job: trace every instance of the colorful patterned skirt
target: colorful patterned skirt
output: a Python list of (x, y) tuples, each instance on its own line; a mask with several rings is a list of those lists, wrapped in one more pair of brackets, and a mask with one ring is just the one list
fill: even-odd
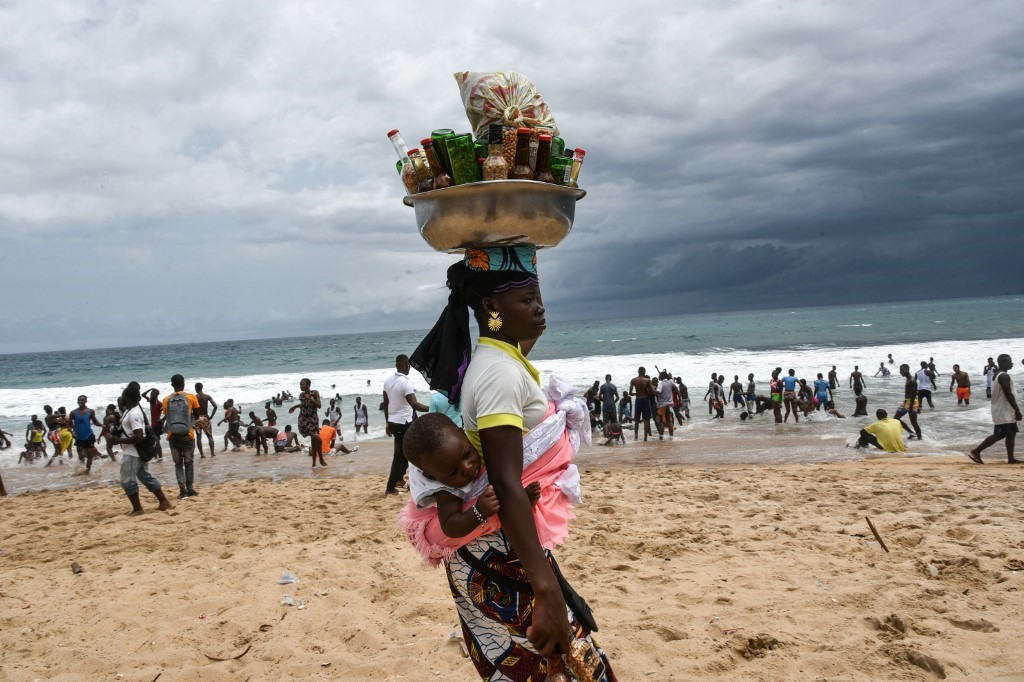
[[(532, 620), (534, 594), (517, 590), (504, 581), (498, 582), (469, 564), (457, 553), (445, 560), (446, 572), (470, 656), (482, 680), (509, 682), (541, 682), (547, 674), (546, 660), (530, 644), (525, 633)], [(528, 583), (527, 575), (503, 531), (477, 538), (464, 547), (479, 564), (484, 564), (489, 574), (500, 574), (514, 582)], [(617, 682), (604, 653), (571, 611), (567, 609), (571, 629), (577, 638), (586, 638), (601, 656), (606, 672), (599, 682)], [(549, 563), (556, 570), (556, 562), (550, 552), (545, 550)]]

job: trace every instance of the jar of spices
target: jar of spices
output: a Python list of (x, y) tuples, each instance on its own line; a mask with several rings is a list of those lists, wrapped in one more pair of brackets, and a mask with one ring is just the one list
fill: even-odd
[(537, 165), (537, 158), (539, 146), (539, 141), (540, 135), (546, 135), (551, 136), (554, 130), (549, 126), (540, 125), (531, 129), (530, 146), (530, 167), (536, 171)]
[(510, 169), (506, 162), (503, 150), (503, 133), (501, 124), (489, 124), (489, 152), (484, 162), (482, 170), (484, 180), (501, 180), (508, 179)]
[(507, 126), (503, 126), (502, 133), (502, 137), (503, 151), (507, 165), (510, 171), (514, 167), (516, 154), (517, 142), (517, 128)]

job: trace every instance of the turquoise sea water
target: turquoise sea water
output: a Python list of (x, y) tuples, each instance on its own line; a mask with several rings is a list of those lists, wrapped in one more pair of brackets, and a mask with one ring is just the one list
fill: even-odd
[[(1024, 356), (1023, 297), (983, 298), (564, 322), (557, 322), (557, 311), (549, 311), (549, 328), (529, 356), (544, 374), (557, 373), (583, 389), (609, 372), (622, 389), (639, 366), (667, 368), (689, 384), (697, 413), (711, 371), (744, 377), (751, 371), (764, 386), (773, 366), (793, 367), (808, 380), (836, 365), (841, 377), (848, 377), (855, 364), (870, 377), (889, 353), (913, 366), (933, 356), (947, 384), (951, 365), (960, 362), (978, 382), (986, 358), (1008, 351), (1018, 363)], [(337, 394), (346, 415), (358, 394), (370, 405), (371, 438), (384, 436), (381, 415), (376, 411), (383, 381), (393, 370), (394, 356), (412, 351), (426, 330), (380, 333), (0, 355), (0, 425), (20, 440), (30, 414), (41, 413), (43, 404), (73, 408), (77, 394), (88, 394), (91, 406), (101, 412), (131, 379), (167, 392), (171, 374), (183, 373), (189, 387), (198, 380), (218, 402), (232, 397), (245, 413), (252, 409), (262, 416), (262, 403), (284, 388), (297, 394), (299, 378), (309, 377), (325, 399)], [(940, 386), (935, 414), (927, 417), (926, 442), (939, 449), (957, 449), (988, 429), (986, 402), (978, 401), (968, 410), (949, 408), (947, 386)], [(871, 379), (869, 408), (894, 407), (903, 387), (900, 380)], [(696, 419), (685, 428), (694, 438), (728, 430), (736, 435), (757, 433), (734, 418), (718, 424)], [(794, 453), (781, 451), (770, 442), (757, 441), (737, 456), (753, 461), (784, 461)], [(800, 433), (834, 439), (856, 430), (851, 423), (802, 425)], [(836, 394), (838, 409), (852, 412), (852, 393)], [(0, 451), (0, 466), (11, 466), (17, 458), (17, 450)], [(830, 459), (840, 454), (804, 452), (799, 459)], [(426, 398), (426, 384), (413, 372), (414, 381)], [(288, 406), (276, 409), (283, 418)]]

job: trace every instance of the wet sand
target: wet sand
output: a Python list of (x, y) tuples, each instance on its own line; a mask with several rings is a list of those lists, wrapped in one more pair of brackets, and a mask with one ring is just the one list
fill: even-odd
[[(1024, 655), (1020, 654), (1022, 573), (1015, 569), (1024, 558), (1024, 468), (1002, 466), (994, 449), (981, 468), (960, 457), (881, 458), (823, 464), (687, 466), (678, 441), (638, 447), (588, 448), (579, 456), (585, 495), (568, 543), (556, 552), (567, 576), (591, 603), (601, 628), (598, 636), (622, 679), (1023, 679)], [(102, 463), (84, 488), (25, 493), (10, 468), (3, 473), (14, 496), (0, 500), (0, 668), (5, 679), (213, 680), (308, 678), (387, 680), (474, 679), (472, 666), (451, 634), (458, 624), (442, 569), (425, 567), (393, 523), (402, 498), (382, 497), (391, 443), (377, 440), (311, 474), (308, 456), (283, 455), (284, 477), (205, 484), (215, 466), (219, 476), (252, 476), (253, 454), (227, 454), (198, 462), (197, 498), (179, 502), (169, 514), (156, 512), (154, 499), (143, 491), (147, 515), (130, 519), (121, 489), (101, 483), (116, 477), (116, 465)], [(167, 462), (153, 468), (168, 490), (174, 490), (173, 467)], [(864, 518), (870, 517), (890, 551), (880, 549)], [(278, 585), (285, 570), (299, 577), (298, 584)], [(714, 441), (725, 453), (742, 446)], [(287, 594), (297, 605), (280, 604)]]

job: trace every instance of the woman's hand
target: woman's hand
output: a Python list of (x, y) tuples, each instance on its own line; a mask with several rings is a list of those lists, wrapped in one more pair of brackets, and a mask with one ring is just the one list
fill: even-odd
[(556, 589), (554, 593), (544, 596), (538, 591), (536, 592), (531, 626), (527, 627), (526, 633), (529, 641), (542, 656), (549, 657), (559, 654), (567, 654), (569, 650), (569, 641), (568, 636), (569, 628), (566, 605), (560, 590)]

